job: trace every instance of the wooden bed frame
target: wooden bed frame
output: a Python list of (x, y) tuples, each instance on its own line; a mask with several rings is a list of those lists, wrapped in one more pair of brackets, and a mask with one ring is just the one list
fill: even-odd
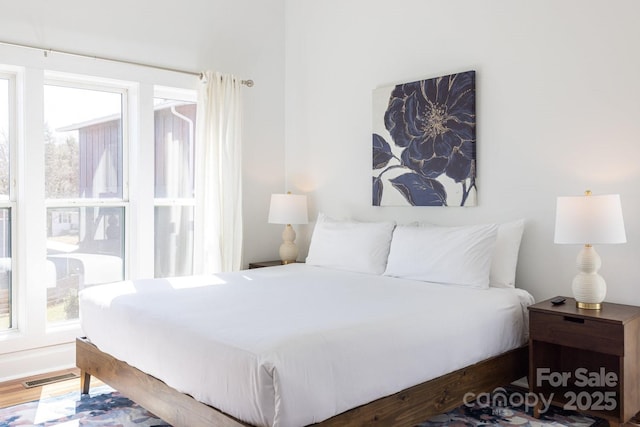
[[(331, 427), (344, 426), (411, 426), (461, 405), (467, 392), (477, 393), (488, 392), (525, 376), (528, 369), (528, 352), (527, 345), (412, 387), (337, 415), (313, 426)], [(81, 392), (86, 395), (89, 391), (91, 376), (95, 376), (175, 427), (189, 427), (210, 426), (230, 427), (249, 426), (243, 422), (170, 387), (163, 382), (101, 351), (85, 338), (77, 338), (76, 343), (76, 364), (81, 370)]]

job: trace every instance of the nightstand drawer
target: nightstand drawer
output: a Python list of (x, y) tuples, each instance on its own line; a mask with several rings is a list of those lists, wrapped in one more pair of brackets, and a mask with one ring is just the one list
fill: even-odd
[(531, 339), (541, 341), (608, 354), (612, 354), (620, 356), (624, 356), (624, 325), (620, 323), (609, 322), (591, 318), (587, 318), (565, 314), (551, 314), (532, 311), (530, 315), (530, 329)]

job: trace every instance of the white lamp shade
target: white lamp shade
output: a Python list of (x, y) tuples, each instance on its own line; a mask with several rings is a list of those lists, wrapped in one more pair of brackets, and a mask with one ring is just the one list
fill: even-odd
[(626, 237), (620, 199), (620, 195), (591, 195), (558, 197), (557, 201), (554, 243), (563, 244), (601, 244), (626, 243)]
[(272, 194), (271, 198), (268, 221), (269, 223), (280, 224), (308, 224), (307, 199), (306, 195), (280, 194)]

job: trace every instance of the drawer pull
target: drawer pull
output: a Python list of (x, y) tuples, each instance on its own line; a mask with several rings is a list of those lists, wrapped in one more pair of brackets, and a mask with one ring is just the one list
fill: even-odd
[(569, 316), (564, 316), (564, 321), (572, 322), (575, 323), (579, 323), (583, 324), (584, 323), (584, 319), (582, 318), (577, 318)]

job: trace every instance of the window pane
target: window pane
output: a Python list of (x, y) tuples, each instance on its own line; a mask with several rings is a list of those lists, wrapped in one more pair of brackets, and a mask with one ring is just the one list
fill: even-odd
[(47, 301), (47, 322), (65, 321), (78, 318), (78, 291), (87, 286), (123, 280), (124, 276), (123, 264), (124, 256), (124, 207), (83, 207), (79, 208), (47, 208), (47, 267), (46, 271)]
[(110, 92), (50, 85), (44, 85), (45, 144), (45, 193), (47, 198), (123, 198), (122, 188), (122, 94)]
[(156, 98), (154, 109), (155, 137), (155, 198), (192, 198), (194, 194), (194, 138), (196, 114), (196, 104), (179, 101)]
[(0, 79), (0, 199), (9, 199), (9, 171), (10, 170), (9, 143), (9, 80), (5, 79)]
[(11, 238), (10, 209), (4, 208), (0, 210), (0, 331), (12, 328), (12, 314), (11, 282), (12, 273), (11, 244)]
[(155, 277), (170, 277), (193, 274), (193, 222), (194, 208), (190, 206), (156, 206), (155, 211)]
[(196, 115), (196, 104), (192, 102), (180, 101), (162, 98), (154, 98), (155, 149), (155, 197), (158, 205), (155, 209), (155, 277), (168, 277), (192, 274), (193, 268), (193, 207), (186, 199), (194, 199), (194, 138)]

